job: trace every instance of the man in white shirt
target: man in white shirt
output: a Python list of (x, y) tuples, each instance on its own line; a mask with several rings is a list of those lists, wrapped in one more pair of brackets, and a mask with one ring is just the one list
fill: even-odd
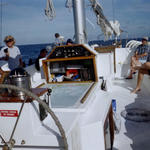
[(22, 67), (23, 63), (22, 64), (22, 59), (20, 51), (18, 47), (13, 44), (15, 44), (15, 40), (14, 37), (13, 37), (9, 35), (10, 36), (6, 36), (4, 40), (5, 44), (7, 45), (3, 47), (0, 52), (0, 60), (3, 60), (8, 61), (8, 65), (10, 70), (12, 70), (18, 67)]
[(58, 34), (60, 33), (55, 33), (55, 45), (58, 46), (63, 45), (64, 39), (64, 37), (60, 35)]

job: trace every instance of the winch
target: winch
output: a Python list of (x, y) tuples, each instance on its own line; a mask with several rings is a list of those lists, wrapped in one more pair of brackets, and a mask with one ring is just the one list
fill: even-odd
[[(17, 68), (13, 70), (12, 70), (9, 75), (9, 84), (16, 85), (14, 86), (20, 87), (25, 89), (30, 90), (31, 87), (30, 76), (27, 72), (27, 71), (22, 68)], [(17, 96), (21, 98), (22, 99), (24, 98), (25, 94), (21, 91), (12, 91), (12, 94), (15, 96)]]

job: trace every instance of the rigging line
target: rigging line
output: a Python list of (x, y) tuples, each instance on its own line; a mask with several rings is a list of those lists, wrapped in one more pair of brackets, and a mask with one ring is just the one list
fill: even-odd
[(113, 22), (115, 22), (115, 13), (114, 4), (114, 0), (112, 0), (112, 12), (113, 18)]
[(94, 28), (92, 29), (95, 29), (95, 25), (86, 17), (87, 22)]
[(2, 46), (2, 7), (3, 3), (2, 5), (2, 0), (1, 0), (0, 7), (1, 11), (0, 12), (0, 46)]
[(68, 7), (70, 11), (71, 10), (73, 5), (72, 2), (72, 0), (66, 0), (65, 6), (67, 9)]
[(96, 15), (97, 19), (98, 26), (99, 25), (100, 25), (102, 30), (104, 33), (105, 35), (106, 33), (106, 29), (109, 27), (116, 36), (116, 33), (114, 29), (112, 27), (110, 23), (106, 18), (103, 13), (102, 7), (101, 6), (98, 2), (97, 0), (90, 0), (90, 1), (92, 5), (92, 7)]
[(3, 25), (3, 6), (7, 5), (7, 3), (3, 3), (3, 0), (0, 0), (0, 46), (2, 46), (2, 41), (3, 41), (2, 39), (3, 35), (2, 37), (3, 31), (2, 33)]
[(2, 139), (2, 143), (3, 141), (7, 146), (7, 144), (3, 137), (2, 136), (1, 134), (0, 137)]
[(9, 143), (11, 143), (13, 136), (17, 126), (18, 122), (20, 118), (20, 116), (22, 112), (24, 105), (27, 99), (27, 97), (25, 97), (20, 109), (19, 114), (16, 121), (12, 132), (9, 140)]

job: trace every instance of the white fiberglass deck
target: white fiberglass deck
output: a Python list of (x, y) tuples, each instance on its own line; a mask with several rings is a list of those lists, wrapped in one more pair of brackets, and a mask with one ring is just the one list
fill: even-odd
[(114, 147), (114, 149), (112, 150), (150, 150), (150, 122), (136, 122), (127, 120), (123, 118), (120, 114), (122, 111), (128, 108), (143, 108), (147, 110), (150, 110), (150, 95), (148, 89), (142, 83), (142, 87), (140, 92), (137, 93), (139, 94), (131, 94), (131, 92), (136, 85), (136, 80), (134, 79), (130, 80), (114, 80), (113, 87), (113, 91), (112, 89), (111, 95), (115, 100), (116, 98), (117, 106), (117, 113), (120, 117), (121, 121), (121, 130), (119, 134), (115, 134)]
[(84, 96), (93, 84), (93, 82), (89, 82), (87, 83), (70, 83), (64, 84), (66, 83), (59, 84), (55, 83), (57, 84), (48, 84), (43, 86), (43, 87), (50, 88), (52, 89), (51, 98), (51, 106), (54, 108), (66, 108), (75, 107), (80, 101)]

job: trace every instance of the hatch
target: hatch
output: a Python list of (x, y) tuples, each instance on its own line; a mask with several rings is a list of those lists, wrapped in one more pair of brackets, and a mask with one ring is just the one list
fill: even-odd
[(96, 56), (96, 52), (89, 46), (85, 44), (75, 44), (73, 45), (68, 45), (58, 46), (53, 49), (49, 55), (44, 61), (43, 59), (43, 66), (44, 72), (46, 79), (47, 83), (60, 82), (93, 82), (97, 81), (97, 77), (96, 62), (95, 58)]

